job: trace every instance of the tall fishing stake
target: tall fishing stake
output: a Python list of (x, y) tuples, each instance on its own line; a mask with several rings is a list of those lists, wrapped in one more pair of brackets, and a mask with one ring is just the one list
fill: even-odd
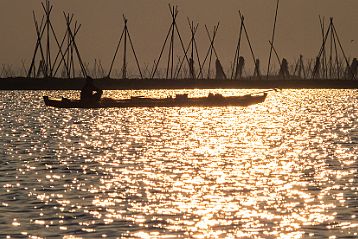
[[(46, 0), (46, 3), (41, 3), (44, 13), (40, 26), (36, 18), (35, 12), (33, 12), (33, 17), (37, 38), (34, 52), (32, 60), (26, 77), (32, 77), (30, 76), (39, 77), (41, 73), (45, 77), (55, 77), (59, 68), (63, 64), (68, 77), (70, 78), (70, 67), (69, 65), (70, 61), (66, 61), (65, 57), (67, 53), (64, 53), (62, 49), (65, 41), (68, 30), (67, 29), (66, 34), (61, 43), (59, 43), (58, 39), (51, 21), (51, 15), (53, 7), (50, 3), (50, 1)], [(51, 39), (54, 39), (56, 44), (55, 45), (58, 49), (57, 55), (53, 61), (51, 50), (54, 44), (51, 44)], [(40, 52), (40, 59), (39, 66), (36, 72), (36, 59), (39, 50)], [(58, 63), (59, 58), (62, 60)], [(74, 35), (73, 37), (72, 42), (74, 39)], [(42, 45), (45, 44), (45, 47)], [(45, 43), (42, 42), (45, 41)]]
[(70, 15), (63, 12), (66, 22), (68, 35), (69, 37), (69, 41), (70, 41), (66, 51), (67, 53), (67, 50), (71, 49), (70, 63), (73, 70), (73, 77), (75, 77), (74, 58), (74, 54), (76, 54), (81, 70), (82, 75), (86, 78), (88, 77), (86, 68), (85, 67), (82, 60), (79, 49), (76, 42), (75, 37), (81, 26), (82, 25), (77, 26), (77, 22), (76, 22), (74, 27), (74, 31), (72, 30), (71, 25), (71, 19), (73, 18), (73, 14), (71, 18)]
[(240, 21), (241, 21), (239, 34), (238, 41), (235, 53), (232, 70), (231, 79), (237, 79), (241, 77), (242, 66), (239, 65), (240, 55), (241, 46), (242, 38), (242, 34), (244, 31), (246, 39), (246, 40), (249, 46), (252, 58), (254, 66), (255, 64), (256, 59), (249, 36), (244, 20), (245, 20), (244, 16), (241, 13), (241, 11), (239, 11)]
[(114, 56), (111, 63), (109, 71), (107, 77), (110, 78), (114, 63), (120, 47), (123, 38), (124, 38), (123, 49), (123, 56), (122, 75), (122, 79), (127, 79), (127, 43), (128, 39), (129, 41), (133, 55), (135, 59), (137, 68), (140, 74), (140, 77), (143, 78), (143, 77), (139, 62), (132, 40), (131, 36), (128, 29), (128, 20), (123, 14), (124, 27), (117, 45)]
[[(325, 57), (324, 52), (325, 54), (326, 45), (329, 40), (329, 78), (333, 78), (334, 76), (334, 70), (336, 73), (336, 77), (340, 78), (340, 75), (339, 70), (340, 66), (338, 56), (338, 46), (339, 46), (341, 52), (344, 58), (349, 73), (352, 73), (352, 70), (349, 64), (348, 60), (344, 51), (333, 21), (333, 20), (332, 16), (330, 19), (330, 23), (323, 39), (323, 41), (319, 52), (317, 57), (316, 58), (316, 62), (314, 68), (312, 72), (312, 79), (315, 79), (320, 76), (320, 63), (322, 58), (324, 62)], [(333, 56), (334, 53), (335, 55), (335, 61), (336, 69), (334, 69)], [(355, 79), (355, 75), (353, 73), (351, 78)]]
[[(199, 24), (193, 25), (195, 24), (188, 19), (189, 29), (190, 27), (191, 33), (191, 39), (186, 49), (185, 50), (184, 54), (188, 55), (189, 50), (191, 49), (191, 57), (190, 57), (188, 66), (189, 68), (189, 77), (193, 79), (203, 77), (203, 72), (201, 63), (196, 39), (196, 35), (198, 28)], [(178, 78), (180, 73), (183, 66), (183, 64), (186, 58), (184, 56), (181, 60), (179, 56), (178, 59), (178, 65), (173, 72), (177, 72), (175, 74), (175, 79), (177, 79)], [(195, 64), (194, 66), (195, 60), (195, 56), (199, 66), (199, 71), (198, 76), (196, 76), (195, 71)]]
[[(74, 50), (75, 39), (81, 27), (81, 25), (77, 25), (77, 20), (74, 25), (74, 29), (70, 32), (69, 29), (71, 29), (72, 21), (74, 17), (73, 13), (71, 16), (68, 14), (63, 13), (65, 17), (66, 25), (66, 31), (64, 36), (60, 45), (61, 50), (66, 42), (65, 49), (65, 50), (62, 54), (62, 49), (57, 55), (54, 62), (54, 66), (58, 65), (55, 68), (54, 75), (56, 75), (62, 65), (62, 63), (65, 67), (63, 70), (62, 74), (66, 74), (67, 78), (74, 78), (76, 77), (74, 57), (75, 49)], [(59, 58), (58, 58), (61, 53), (61, 60), (57, 63), (57, 62)], [(82, 66), (81, 69), (82, 71)]]
[[(29, 70), (27, 74), (29, 78), (34, 73), (34, 77), (38, 77), (41, 72), (44, 77), (52, 76), (51, 62), (50, 45), (50, 16), (52, 11), (52, 7), (50, 4), (49, 0), (45, 0), (46, 7), (43, 2), (41, 4), (43, 8), (44, 12), (44, 16), (43, 16), (41, 21), (41, 25), (39, 27), (34, 10), (33, 13), (33, 17), (37, 38), (35, 49)], [(41, 57), (37, 74), (35, 70), (36, 66), (35, 65), (36, 57), (38, 49), (40, 49)], [(42, 42), (45, 31), (46, 33), (46, 42), (45, 46), (46, 46), (45, 50), (43, 49)], [(45, 23), (43, 23), (44, 17), (45, 19)]]
[(210, 44), (203, 62), (202, 67), (203, 69), (205, 65), (208, 58), (208, 66), (207, 79), (210, 79), (210, 72), (211, 68), (212, 58), (213, 52), (215, 55), (217, 60), (218, 59), (219, 59), (216, 49), (214, 45), (217, 33), (220, 23), (218, 22), (216, 26), (213, 27), (213, 32), (212, 37), (206, 25), (205, 24), (205, 28)]
[(271, 62), (272, 53), (274, 44), (275, 34), (277, 18), (278, 14), (279, 6), (279, 0), (277, 0), (277, 2), (275, 16), (273, 27), (272, 37), (271, 42), (270, 52), (268, 62), (267, 72), (266, 79), (268, 79), (269, 75), (270, 68)]
[(199, 24), (197, 23), (194, 27), (194, 21), (190, 22), (189, 18), (188, 20), (188, 22), (191, 32), (191, 38), (190, 42), (191, 46), (191, 59), (189, 67), (190, 71), (190, 75), (192, 79), (196, 79), (196, 76), (194, 68), (194, 57), (195, 59), (195, 56), (199, 66), (199, 71), (198, 78), (203, 77), (202, 70), (202, 66), (200, 60), (198, 47), (195, 35), (198, 29)]
[(154, 65), (152, 73), (151, 78), (154, 78), (156, 74), (164, 51), (168, 40), (170, 35), (170, 39), (168, 53), (168, 58), (166, 72), (166, 79), (170, 78), (171, 79), (176, 76), (174, 66), (174, 61), (175, 35), (177, 35), (178, 36), (181, 47), (188, 65), (190, 65), (190, 62), (185, 49), (183, 41), (180, 33), (178, 28), (176, 20), (179, 12), (178, 11), (178, 6), (172, 7), (169, 3), (169, 7), (171, 15), (172, 21), (171, 25), (167, 34), (163, 45), (161, 49), (160, 54), (157, 61), (153, 63), (155, 64)]

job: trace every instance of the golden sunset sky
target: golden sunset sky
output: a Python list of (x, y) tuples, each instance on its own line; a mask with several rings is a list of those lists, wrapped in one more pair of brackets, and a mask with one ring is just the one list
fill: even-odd
[[(78, 37), (78, 44), (85, 62), (93, 62), (95, 58), (102, 60), (104, 67), (108, 67), (118, 39), (123, 27), (122, 14), (126, 15), (129, 20), (129, 27), (141, 65), (151, 65), (158, 56), (171, 22), (168, 3), (179, 5), (178, 25), (186, 44), (189, 39), (189, 32), (187, 17), (200, 24), (198, 34), (199, 49), (203, 58), (209, 44), (204, 27), (206, 23), (211, 29), (219, 20), (221, 24), (217, 37), (216, 48), (225, 68), (229, 68), (228, 64), (233, 60), (240, 25), (239, 10), (245, 15), (245, 20), (255, 53), (262, 60), (263, 64), (267, 61), (272, 30), (276, 0), (181, 0), (175, 1), (153, 0), (63, 0), (51, 2), (54, 6), (52, 20), (60, 39), (63, 34), (65, 27), (62, 12), (74, 13), (82, 27)], [(324, 16), (327, 24), (330, 16), (334, 17), (334, 22), (341, 39), (345, 51), (348, 57), (358, 57), (358, 0), (281, 0), (278, 18), (275, 45), (281, 57), (285, 57), (292, 63), (301, 53), (306, 58), (314, 58), (318, 53), (321, 42), (321, 33), (318, 15)], [(42, 14), (41, 1), (37, 0), (1, 0), (0, 7), (0, 64), (10, 64), (16, 67), (23, 60), (28, 64), (32, 56), (36, 37), (31, 12), (35, 11), (39, 19)], [(251, 65), (248, 47), (245, 42), (242, 46), (242, 53)]]

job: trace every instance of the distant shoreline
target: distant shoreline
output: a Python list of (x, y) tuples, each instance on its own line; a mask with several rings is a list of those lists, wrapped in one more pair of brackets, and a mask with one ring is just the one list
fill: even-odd
[[(195, 80), (191, 79), (178, 79), (174, 80), (166, 79), (113, 79), (103, 78), (103, 79), (94, 79), (95, 84), (102, 89), (107, 90), (134, 90), (167, 89), (269, 89), (273, 88), (292, 89), (358, 89), (358, 80), (345, 80), (323, 79), (278, 79), (278, 78), (266, 80), (267, 79), (250, 78), (235, 80), (227, 80), (199, 79)], [(18, 77), (14, 78), (4, 78), (0, 79), (0, 90), (80, 90), (85, 82), (83, 78), (68, 79), (58, 78), (35, 78)]]

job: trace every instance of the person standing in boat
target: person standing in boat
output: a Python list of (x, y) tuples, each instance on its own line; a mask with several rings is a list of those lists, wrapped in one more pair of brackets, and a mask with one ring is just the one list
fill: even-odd
[(93, 80), (94, 79), (88, 76), (86, 79), (86, 82), (81, 91), (80, 98), (83, 101), (91, 101), (98, 102), (100, 99), (103, 93), (103, 91), (94, 85)]

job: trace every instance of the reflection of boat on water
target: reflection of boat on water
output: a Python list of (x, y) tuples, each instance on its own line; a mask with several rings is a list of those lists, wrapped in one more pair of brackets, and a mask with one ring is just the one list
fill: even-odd
[(120, 99), (102, 98), (99, 102), (84, 101), (64, 98), (58, 99), (51, 98), (47, 96), (43, 97), (46, 106), (50, 106), (58, 108), (116, 108), (139, 107), (212, 107), (235, 106), (247, 106), (259, 103), (264, 102), (267, 96), (266, 92), (258, 94), (252, 94), (240, 96), (224, 96), (220, 94), (213, 94), (211, 93), (206, 97), (189, 98), (187, 94), (179, 94), (174, 97), (160, 98), (132, 97), (129, 99)]

